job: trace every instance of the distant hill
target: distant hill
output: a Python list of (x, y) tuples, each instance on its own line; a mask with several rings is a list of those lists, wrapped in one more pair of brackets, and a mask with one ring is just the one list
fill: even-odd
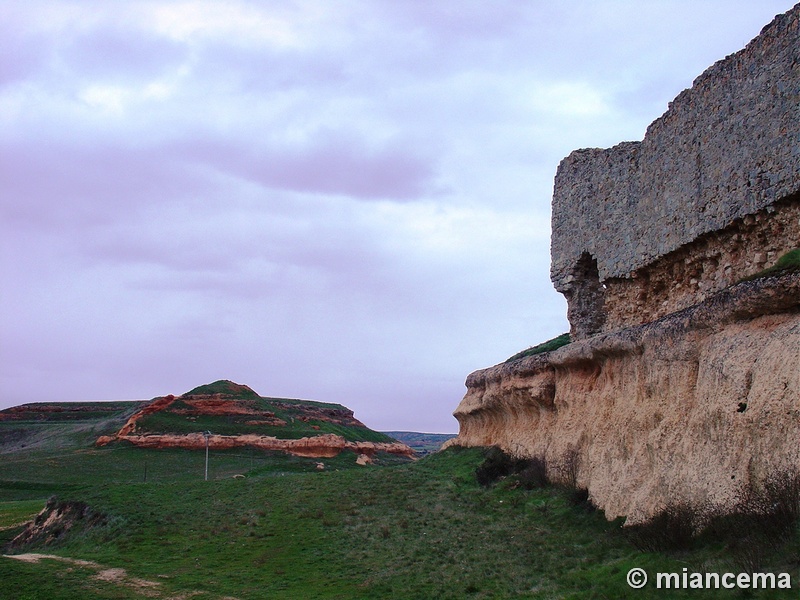
[(0, 411), (0, 453), (5, 453), (29, 450), (58, 450), (92, 446), (99, 436), (112, 434), (121, 428), (131, 415), (149, 402), (145, 401), (119, 401), (117, 402), (54, 402), (25, 404)]
[(410, 447), (419, 455), (423, 455), (438, 451), (445, 442), (450, 439), (455, 438), (458, 434), (450, 434), (428, 433), (400, 431), (388, 431), (383, 433), (405, 444)]
[(56, 403), (29, 404), (0, 411), (0, 453), (32, 447), (51, 449), (73, 446), (129, 444), (141, 447), (199, 449), (208, 446), (218, 449), (248, 447), (309, 457), (332, 457), (347, 449), (370, 461), (378, 452), (411, 457), (413, 450), (387, 435), (370, 429), (354, 417), (353, 411), (342, 405), (296, 399), (263, 397), (247, 386), (226, 379), (197, 387), (180, 396), (168, 395), (141, 402)]

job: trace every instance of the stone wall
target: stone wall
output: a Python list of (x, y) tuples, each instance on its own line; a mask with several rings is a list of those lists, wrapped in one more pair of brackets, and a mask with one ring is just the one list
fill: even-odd
[(776, 260), (789, 251), (800, 246), (800, 194), (777, 203), (755, 213), (736, 220), (726, 228), (703, 235), (693, 242), (682, 247), (631, 273), (630, 277), (607, 279), (603, 299), (604, 315), (603, 326), (596, 329), (609, 331), (629, 326), (647, 323), (706, 299), (711, 294), (775, 264)]
[[(556, 175), (552, 215), (551, 278), (556, 288), (568, 298), (573, 337), (580, 338), (601, 331), (639, 323), (672, 307), (688, 306), (731, 283), (731, 279), (751, 274), (759, 269), (757, 258), (782, 249), (758, 245), (766, 236), (754, 231), (739, 252), (726, 252), (708, 236), (727, 231), (732, 236), (749, 234), (747, 218), (769, 219), (774, 206), (790, 212), (785, 215), (793, 240), (782, 247), (797, 247), (797, 203), (785, 202), (800, 191), (800, 3), (767, 26), (747, 47), (710, 67), (671, 103), (666, 113), (650, 125), (642, 142), (626, 142), (609, 149), (578, 149), (561, 162)], [(642, 280), (663, 280), (670, 293), (643, 293)], [(711, 268), (678, 268), (682, 260), (684, 265), (721, 263)], [(629, 304), (635, 297), (637, 309), (632, 311)], [(629, 308), (616, 307), (625, 302)]]

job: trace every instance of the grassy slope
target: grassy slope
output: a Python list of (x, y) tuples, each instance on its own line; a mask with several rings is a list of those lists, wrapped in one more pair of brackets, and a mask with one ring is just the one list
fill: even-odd
[[(45, 413), (35, 412), (22, 413), (19, 419), (0, 420), (0, 456), (4, 453), (36, 450), (57, 451), (92, 445), (99, 435), (111, 435), (120, 429), (131, 414), (146, 403), (127, 401), (108, 403), (48, 403), (37, 406), (53, 407), (57, 410)], [(92, 407), (98, 410), (73, 410), (79, 407)]]
[(764, 277), (780, 276), (789, 273), (800, 271), (800, 248), (796, 248), (781, 256), (774, 265), (750, 276), (744, 278), (739, 281), (748, 281)]
[[(345, 407), (337, 404), (315, 403), (317, 402), (263, 397), (251, 401), (260, 410), (269, 412), (286, 422), (286, 425), (276, 426), (247, 423), (259, 419), (258, 415), (202, 415), (190, 417), (167, 410), (147, 415), (139, 421), (138, 429), (151, 433), (164, 433), (181, 434), (208, 431), (221, 435), (254, 434), (277, 437), (283, 439), (296, 439), (330, 433), (340, 435), (350, 441), (392, 442), (391, 438), (381, 433), (365, 427), (345, 426), (320, 419), (301, 420), (305, 416), (304, 407), (346, 411)], [(180, 408), (177, 401), (175, 408)]]
[(511, 362), (530, 356), (555, 350), (570, 343), (570, 337), (569, 333), (565, 333), (556, 337), (517, 353), (504, 362)]
[[(72, 535), (62, 545), (41, 550), (127, 569), (132, 575), (159, 582), (161, 598), (192, 591), (203, 592), (194, 598), (347, 598), (664, 598), (664, 592), (650, 588), (634, 593), (625, 584), (625, 573), (635, 565), (651, 572), (683, 569), (742, 570), (730, 564), (724, 549), (708, 545), (689, 552), (669, 555), (637, 552), (623, 536), (618, 523), (609, 523), (600, 515), (569, 506), (561, 493), (553, 489), (526, 491), (501, 484), (489, 490), (476, 485), (473, 471), (482, 458), (481, 451), (452, 449), (409, 465), (276, 475), (274, 471), (254, 469), (248, 479), (204, 482), (192, 478), (144, 483), (100, 483), (62, 490), (61, 496), (82, 500), (110, 516), (108, 525)], [(129, 589), (96, 582), (89, 568), (78, 578), (79, 568), (53, 562), (30, 565), (0, 558), (0, 575), (5, 590), (15, 589), (15, 597), (73, 599), (140, 597)], [(792, 569), (793, 582), (798, 582), (798, 539), (773, 559), (781, 570)], [(702, 592), (707, 599), (739, 597), (727, 590)], [(670, 593), (669, 598), (696, 597), (696, 590)], [(794, 597), (756, 592), (745, 598)], [(88, 468), (80, 478), (89, 484)], [(56, 477), (58, 472), (48, 472), (41, 478)], [(65, 483), (78, 485), (76, 477)]]

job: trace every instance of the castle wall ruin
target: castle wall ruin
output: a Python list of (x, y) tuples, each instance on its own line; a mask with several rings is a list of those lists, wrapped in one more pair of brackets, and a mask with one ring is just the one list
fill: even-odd
[(610, 518), (625, 516), (627, 524), (646, 522), (673, 502), (724, 513), (734, 508), (742, 495), (775, 474), (800, 472), (800, 269), (788, 269), (752, 278), (800, 243), (800, 4), (774, 20), (743, 50), (712, 66), (652, 124), (641, 142), (627, 142), (606, 150), (578, 150), (562, 161), (556, 177), (553, 211), (551, 276), (556, 288), (566, 296), (573, 342), (553, 351), (516, 358), (469, 375), (466, 394), (454, 413), (461, 426), (452, 446), (497, 446), (515, 456), (542, 458), (556, 479), (569, 467), (573, 485), (588, 490), (590, 499)]
[(551, 278), (557, 290), (566, 296), (573, 338), (581, 339), (599, 332), (645, 323), (689, 306), (771, 264), (780, 255), (800, 245), (800, 4), (777, 17), (746, 47), (711, 66), (671, 103), (665, 114), (650, 125), (642, 142), (626, 142), (609, 149), (576, 150), (561, 162), (556, 175), (552, 210)]

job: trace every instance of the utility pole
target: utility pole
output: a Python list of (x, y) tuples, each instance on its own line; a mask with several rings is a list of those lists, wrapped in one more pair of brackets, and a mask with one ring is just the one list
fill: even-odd
[(204, 480), (207, 481), (208, 479), (208, 471), (209, 449), (209, 439), (211, 432), (206, 430), (203, 434), (205, 438), (206, 445), (205, 450), (206, 451), (205, 458), (205, 475)]

